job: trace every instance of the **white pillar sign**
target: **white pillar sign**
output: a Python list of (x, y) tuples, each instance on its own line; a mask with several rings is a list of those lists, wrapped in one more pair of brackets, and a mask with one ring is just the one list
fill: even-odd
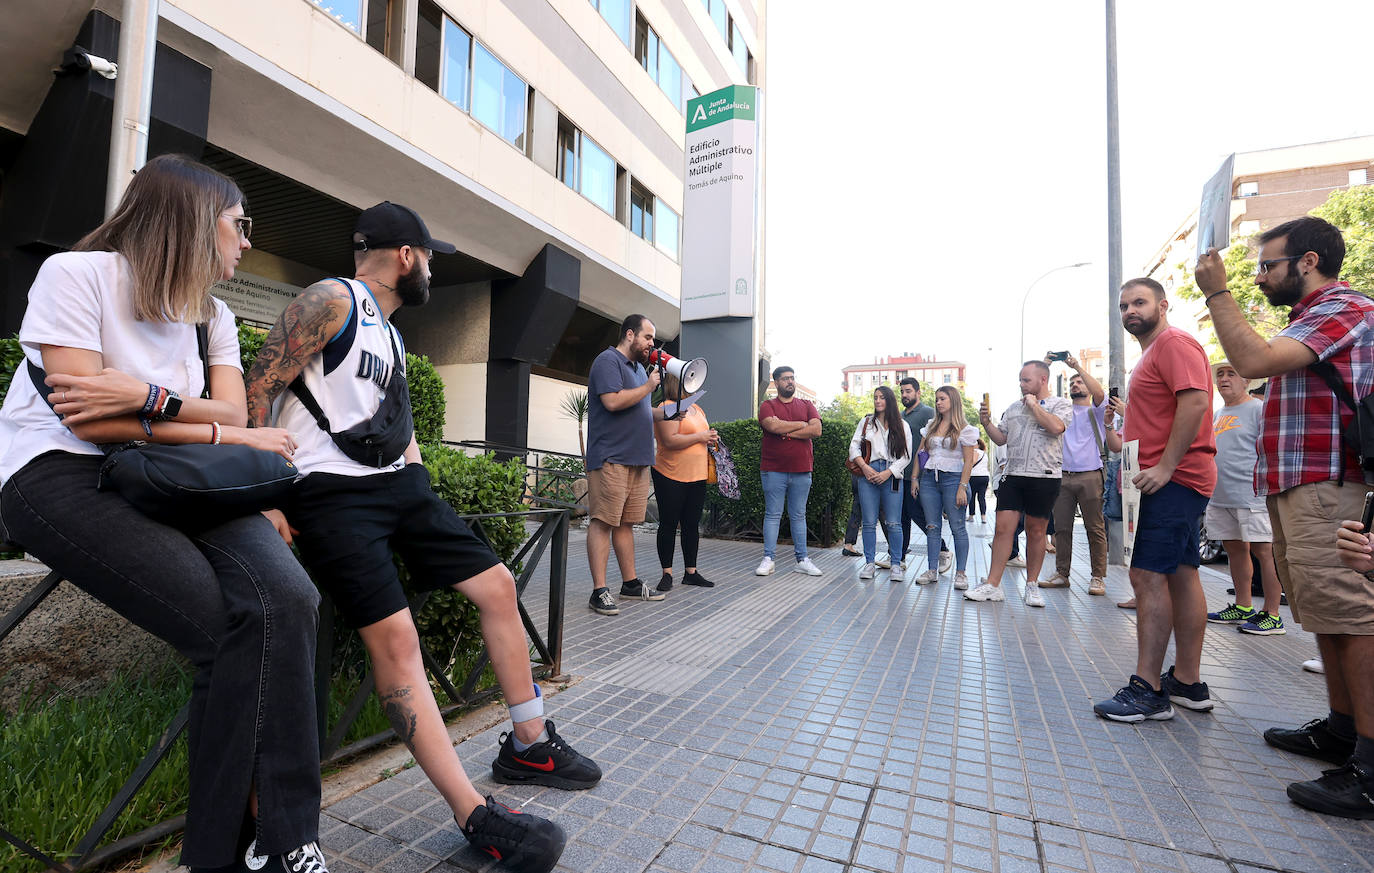
[(731, 316), (753, 317), (756, 309), (757, 171), (757, 88), (750, 86), (730, 86), (688, 101), (686, 141), (686, 175), (683, 222), (681, 320), (685, 321)]

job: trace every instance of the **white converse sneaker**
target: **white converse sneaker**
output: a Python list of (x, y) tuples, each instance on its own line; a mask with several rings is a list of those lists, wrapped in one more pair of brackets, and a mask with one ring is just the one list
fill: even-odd
[(1001, 602), (1005, 600), (1005, 594), (1003, 590), (1000, 586), (995, 586), (984, 582), (977, 587), (964, 592), (965, 599), (982, 602)]
[(795, 570), (809, 576), (819, 576), (823, 575), (822, 571), (815, 565), (809, 557), (796, 563)]
[(1024, 600), (1025, 604), (1030, 607), (1034, 607), (1043, 608), (1045, 605), (1043, 597), (1039, 589), (1039, 585), (1033, 581), (1028, 581), (1025, 591)]
[(875, 567), (882, 569), (891, 569), (891, 562), (889, 556), (884, 554), (877, 557), (875, 563)]
[(956, 590), (968, 590), (968, 582), (966, 574), (963, 572), (957, 572), (954, 577), (953, 584), (953, 588)]
[(870, 580), (875, 578), (876, 572), (876, 565), (873, 563), (866, 563), (860, 571), (859, 576), (859, 580)]
[(938, 572), (941, 574), (947, 573), (953, 564), (954, 557), (952, 553), (945, 550), (939, 551), (938, 564)]
[(771, 575), (775, 569), (774, 559), (765, 556), (761, 562), (755, 570), (755, 576), (764, 576)]
[(928, 569), (912, 580), (917, 584), (923, 585), (932, 583), (938, 581), (938, 575), (935, 570)]

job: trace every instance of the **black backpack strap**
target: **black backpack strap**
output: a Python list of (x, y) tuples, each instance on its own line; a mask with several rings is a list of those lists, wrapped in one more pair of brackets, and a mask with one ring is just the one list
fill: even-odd
[(208, 359), (208, 348), (209, 340), (208, 335), (209, 327), (207, 323), (197, 323), (196, 328), (196, 333), (198, 354), (202, 362), (204, 379), (204, 386), (201, 397), (207, 400), (210, 396), (210, 365)]
[[(1356, 428), (1360, 428), (1360, 414), (1358, 404), (1353, 395), (1344, 383), (1331, 361), (1318, 361), (1308, 366), (1309, 371), (1318, 376), (1344, 405), (1348, 407), (1354, 414), (1353, 423)], [(1345, 462), (1344, 458), (1345, 436), (1342, 432), (1340, 441), (1342, 448), (1342, 457), (1338, 484), (1343, 486), (1345, 478)]]

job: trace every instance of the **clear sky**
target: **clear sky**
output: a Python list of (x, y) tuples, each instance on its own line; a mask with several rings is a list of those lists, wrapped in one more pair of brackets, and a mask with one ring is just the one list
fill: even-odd
[[(1093, 266), (1056, 273), (1035, 286), (1026, 309), (1026, 355), (1107, 344), (1107, 273), (1105, 3), (1101, 0), (934, 2), (927, 0), (884, 0), (846, 5), (773, 0), (768, 6), (767, 171), (767, 344), (775, 361), (796, 367), (798, 379), (827, 399), (839, 391), (843, 366), (890, 354), (921, 353), (966, 362), (970, 395), (991, 391), (995, 407), (1015, 400), (1023, 297), (1034, 278), (1059, 265), (1089, 260)], [(1374, 27), (1374, 3), (1369, 0), (1117, 0), (1124, 277), (1135, 275), (1198, 203), (1203, 185), (1229, 153), (1374, 134), (1374, 110), (1362, 70)]]

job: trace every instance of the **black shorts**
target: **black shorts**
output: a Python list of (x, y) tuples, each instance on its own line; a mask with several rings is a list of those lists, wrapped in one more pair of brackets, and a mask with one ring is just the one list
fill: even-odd
[(1057, 478), (1046, 478), (1015, 476), (1007, 476), (1002, 480), (996, 493), (997, 499), (996, 509), (998, 513), (1005, 511), (1024, 512), (1027, 516), (1049, 520), (1060, 489), (1061, 480)]
[(427, 470), (421, 464), (411, 464), (398, 471), (359, 476), (311, 473), (294, 485), (287, 512), (288, 520), (299, 532), (294, 539), (305, 563), (352, 628), (365, 627), (407, 608), (408, 602), (392, 559), (393, 551), (400, 555), (410, 573), (412, 587), (420, 592), (453, 586), (502, 563), (486, 542), (477, 537), (449, 504), (431, 490)]

